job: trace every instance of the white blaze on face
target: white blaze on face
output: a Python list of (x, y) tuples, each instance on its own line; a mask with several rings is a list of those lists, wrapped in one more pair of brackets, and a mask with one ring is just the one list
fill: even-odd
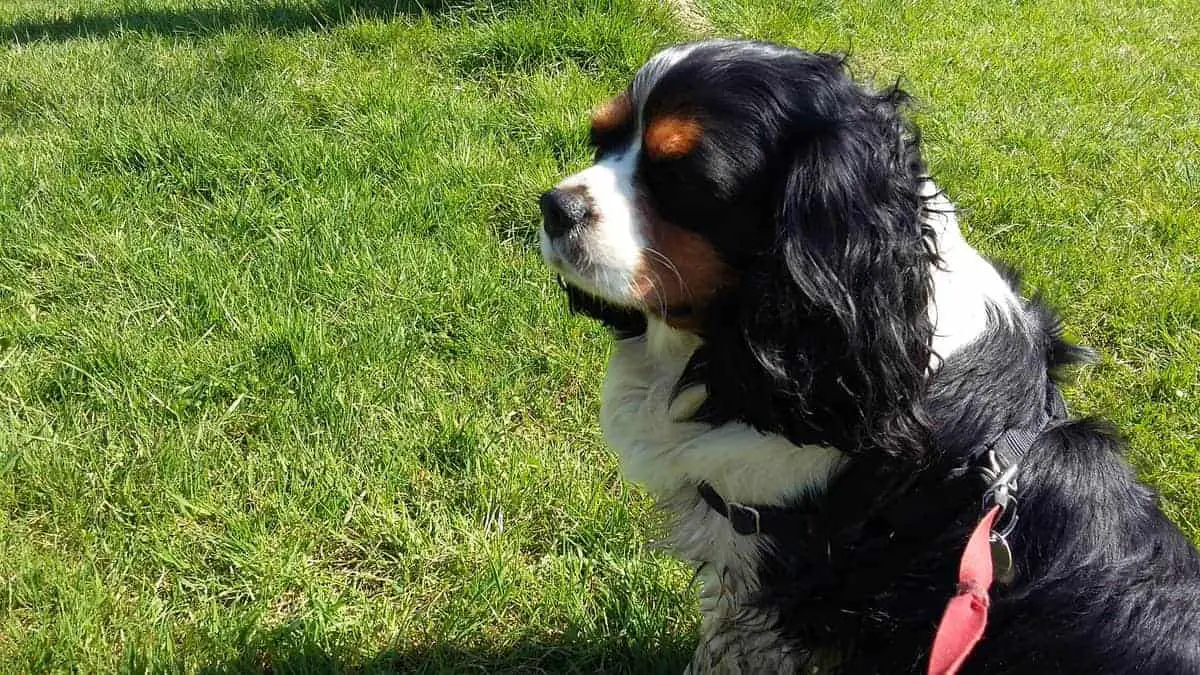
[(663, 50), (641, 68), (634, 81), (632, 91), (635, 130), (627, 146), (604, 157), (592, 166), (563, 180), (556, 188), (582, 190), (590, 200), (593, 218), (589, 224), (556, 239), (551, 239), (542, 228), (540, 232), (542, 257), (571, 283), (610, 301), (629, 306), (637, 306), (641, 303), (636, 282), (639, 271), (645, 268), (645, 253), (650, 244), (649, 225), (639, 208), (635, 179), (639, 159), (642, 153), (642, 131), (641, 109), (647, 94), (662, 75), (694, 49), (694, 44)]
[(634, 180), (641, 143), (637, 140), (618, 154), (609, 155), (593, 166), (567, 178), (556, 187), (563, 189), (583, 189), (590, 201), (594, 220), (578, 231), (569, 233), (559, 245), (569, 249), (563, 257), (569, 267), (563, 270), (570, 279), (610, 300), (627, 303), (633, 296), (635, 275), (642, 264), (643, 252), (648, 244), (644, 219), (638, 208)]

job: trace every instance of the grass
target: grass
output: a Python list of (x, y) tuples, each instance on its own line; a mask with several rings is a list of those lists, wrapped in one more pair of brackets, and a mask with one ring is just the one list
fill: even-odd
[[(285, 0), (271, 1), (93, 0), (54, 4), (17, 0), (0, 5), (0, 504), (0, 672), (61, 671), (313, 672), (362, 671), (676, 672), (688, 658), (695, 620), (687, 570), (643, 545), (656, 531), (648, 501), (621, 481), (595, 425), (606, 339), (595, 326), (568, 316), (535, 251), (536, 192), (585, 163), (583, 112), (616, 90), (654, 49), (687, 36), (673, 16), (649, 0)], [(919, 99), (929, 161), (941, 184), (965, 207), (970, 239), (991, 255), (1022, 264), (1031, 284), (1066, 309), (1070, 333), (1106, 355), (1067, 392), (1076, 411), (1108, 415), (1131, 437), (1131, 459), (1192, 537), (1200, 539), (1200, 186), (1200, 86), (1188, 55), (1200, 51), (1195, 2), (990, 3), (979, 0), (855, 4), (714, 0), (699, 7), (719, 31), (853, 52), (859, 74), (885, 82), (900, 76)]]

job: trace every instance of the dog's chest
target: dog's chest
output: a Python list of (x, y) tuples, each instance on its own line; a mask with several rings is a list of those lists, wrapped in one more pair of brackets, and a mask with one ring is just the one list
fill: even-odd
[(804, 493), (822, 489), (842, 462), (842, 454), (831, 448), (794, 445), (779, 436), (761, 433), (741, 423), (713, 425), (689, 421), (706, 396), (705, 388), (699, 385), (679, 391), (677, 383), (699, 342), (695, 337), (653, 326), (646, 336), (620, 341), (613, 351), (602, 395), (601, 424), (606, 440), (617, 452), (626, 478), (645, 487), (671, 519), (671, 533), (663, 543), (676, 556), (695, 565), (701, 586), (701, 640), (692, 665), (692, 673), (744, 672), (766, 666), (768, 670), (790, 671), (813, 656), (803, 649), (781, 650), (771, 614), (749, 606), (748, 600), (759, 590), (758, 572), (767, 538), (758, 534), (744, 535), (734, 531), (729, 521), (699, 497), (696, 486), (701, 481), (709, 483), (728, 500), (757, 505), (784, 505)]
[(707, 396), (704, 385), (695, 385), (679, 390), (679, 380), (700, 339), (653, 323), (645, 336), (618, 342), (612, 355), (602, 394), (601, 425), (605, 438), (618, 454), (626, 478), (643, 486), (664, 505), (677, 499), (681, 493), (694, 498), (697, 483), (708, 482), (727, 500), (756, 505), (783, 505), (807, 493), (822, 490), (832, 474), (842, 465), (843, 455), (835, 449), (821, 446), (797, 446), (780, 436), (760, 432), (742, 423), (730, 422), (715, 426), (690, 420)]
[(712, 428), (707, 425), (687, 421), (686, 417), (704, 400), (702, 387), (676, 395), (677, 383), (695, 346), (687, 344), (685, 337), (672, 336), (672, 343), (656, 346), (645, 337), (621, 341), (616, 345), (604, 384), (601, 409), (601, 427), (607, 442), (618, 453), (626, 479), (644, 485), (657, 499), (669, 498), (687, 482), (680, 458)]

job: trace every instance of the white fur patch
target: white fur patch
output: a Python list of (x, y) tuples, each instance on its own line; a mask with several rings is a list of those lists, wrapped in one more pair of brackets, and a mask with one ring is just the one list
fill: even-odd
[(695, 387), (675, 396), (676, 385), (685, 365), (699, 343), (699, 338), (652, 319), (646, 335), (618, 342), (610, 362), (602, 396), (601, 427), (609, 444), (618, 452), (626, 478), (645, 486), (655, 496), (670, 497), (683, 487), (694, 491), (697, 483), (707, 481), (727, 500), (756, 505), (783, 504), (812, 490), (821, 490), (843, 459), (836, 449), (818, 446), (796, 446), (780, 436), (762, 433), (742, 423), (729, 423), (717, 427), (685, 420), (703, 402), (703, 387)]
[(932, 344), (934, 368), (945, 359), (983, 334), (991, 317), (1013, 320), (1021, 315), (1019, 298), (995, 268), (967, 242), (960, 231), (954, 205), (930, 180), (923, 184), (922, 195), (927, 198), (928, 220), (935, 232), (935, 246), (943, 263), (932, 270), (934, 297), (929, 309), (929, 316), (935, 327)]
[(701, 638), (692, 666), (693, 672), (791, 671), (811, 655), (778, 652), (779, 639), (765, 614), (747, 614), (747, 601), (758, 588), (757, 570), (765, 541), (761, 536), (737, 534), (728, 520), (699, 498), (695, 485), (706, 480), (728, 501), (757, 505), (780, 505), (808, 492), (821, 491), (845, 459), (837, 449), (818, 446), (797, 446), (776, 435), (763, 434), (744, 424), (732, 423), (716, 427), (688, 420), (707, 396), (703, 386), (694, 386), (675, 395), (677, 382), (700, 339), (651, 318), (646, 335), (617, 342), (602, 394), (601, 425), (607, 441), (618, 452), (625, 477), (644, 486), (673, 520), (672, 533), (665, 544), (674, 555), (695, 565), (701, 585)]

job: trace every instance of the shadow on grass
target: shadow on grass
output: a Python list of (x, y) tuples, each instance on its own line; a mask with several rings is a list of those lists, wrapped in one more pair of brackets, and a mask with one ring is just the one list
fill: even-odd
[[(57, 42), (127, 33), (187, 38), (198, 38), (232, 29), (258, 30), (281, 34), (324, 29), (361, 19), (389, 19), (406, 16), (436, 15), (481, 5), (471, 0), (317, 0), (308, 2), (243, 3), (208, 8), (131, 10), (123, 12), (77, 13), (64, 18), (19, 21), (0, 26), (0, 44), (21, 44), (40, 41)], [(494, 0), (486, 5), (493, 7), (515, 4), (520, 0)]]
[(387, 673), (437, 674), (446, 673), (584, 673), (676, 674), (683, 671), (690, 656), (691, 646), (675, 642), (661, 645), (650, 638), (644, 641), (617, 640), (593, 640), (583, 637), (558, 641), (530, 641), (506, 648), (472, 647), (441, 645), (409, 650), (386, 651), (367, 659), (328, 649), (293, 635), (282, 634), (257, 647), (250, 647), (230, 662), (212, 665), (201, 670), (202, 675), (348, 673), (367, 675)]

